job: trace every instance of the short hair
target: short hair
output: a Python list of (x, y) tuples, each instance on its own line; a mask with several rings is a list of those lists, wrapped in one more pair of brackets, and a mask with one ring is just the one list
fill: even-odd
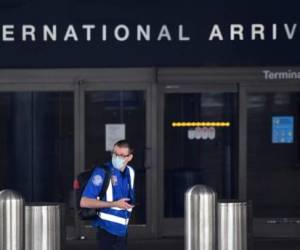
[(132, 154), (134, 150), (133, 149), (127, 140), (120, 140), (113, 145), (116, 146), (117, 146), (121, 148), (127, 148), (129, 149), (129, 153)]

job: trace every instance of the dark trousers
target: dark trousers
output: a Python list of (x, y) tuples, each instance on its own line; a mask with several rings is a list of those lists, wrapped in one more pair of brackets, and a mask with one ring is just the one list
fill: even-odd
[(98, 250), (127, 250), (127, 237), (122, 237), (111, 234), (108, 232), (102, 229), (98, 229), (97, 232)]

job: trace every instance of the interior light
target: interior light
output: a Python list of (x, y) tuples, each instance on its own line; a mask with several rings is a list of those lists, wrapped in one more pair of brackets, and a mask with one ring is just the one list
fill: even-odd
[(230, 127), (231, 123), (229, 122), (211, 122), (203, 121), (205, 122), (195, 121), (189, 121), (187, 122), (173, 122), (171, 123), (172, 127)]

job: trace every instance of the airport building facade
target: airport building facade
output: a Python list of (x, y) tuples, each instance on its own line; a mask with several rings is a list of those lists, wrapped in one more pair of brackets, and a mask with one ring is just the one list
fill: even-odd
[(77, 220), (75, 204), (73, 182), (78, 173), (109, 160), (113, 142), (122, 138), (129, 139), (135, 150), (132, 164), (136, 172), (136, 185), (137, 203), (130, 226), (130, 238), (148, 238), (182, 236), (184, 232), (184, 191), (196, 184), (208, 185), (216, 191), (219, 199), (235, 199), (252, 201), (254, 237), (300, 237), (300, 153), (299, 149), (300, 101), (299, 19), (296, 6), (269, 5), (261, 3), (258, 9), (254, 2), (244, 5), (240, 3), (224, 7), (220, 0), (201, 4), (191, 0), (184, 5), (178, 1), (139, 3), (85, 1), (63, 2), (47, 1), (42, 5), (25, 0), (4, 1), (0, 2), (1, 17), (0, 64), (0, 189), (10, 188), (21, 192), (27, 202), (65, 202), (67, 238), (74, 239), (83, 236), (94, 239), (94, 232), (88, 223)]

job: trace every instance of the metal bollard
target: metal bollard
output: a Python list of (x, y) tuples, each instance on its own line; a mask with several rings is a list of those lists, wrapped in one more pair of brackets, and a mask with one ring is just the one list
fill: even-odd
[(25, 205), (25, 250), (61, 250), (63, 241), (63, 231), (61, 205), (56, 203), (55, 204), (37, 203), (30, 203)]
[(218, 250), (247, 250), (247, 203), (238, 201), (219, 201), (218, 204)]
[(217, 195), (211, 188), (203, 185), (196, 185), (189, 189), (185, 194), (185, 250), (216, 250), (216, 199)]
[(2, 190), (0, 193), (0, 250), (24, 250), (24, 200), (22, 196), (18, 193), (12, 190)]

